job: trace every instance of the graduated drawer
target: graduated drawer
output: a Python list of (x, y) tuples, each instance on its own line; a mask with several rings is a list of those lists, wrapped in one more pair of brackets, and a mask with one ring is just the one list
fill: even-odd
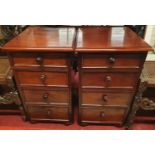
[(120, 72), (101, 72), (91, 71), (89, 72), (82, 72), (81, 79), (81, 83), (83, 88), (92, 88), (96, 87), (101, 88), (124, 88), (133, 89), (135, 87), (138, 80), (139, 73), (129, 72), (124, 72), (126, 73)]
[(24, 100), (26, 104), (44, 104), (48, 105), (52, 104), (51, 105), (55, 104), (64, 105), (69, 105), (69, 90), (68, 88), (50, 89), (45, 88), (43, 89), (30, 89), (30, 88), (28, 89), (24, 88), (20, 91), (22, 91), (23, 100)]
[(86, 55), (82, 55), (82, 65), (81, 63), (82, 68), (120, 68), (118, 69), (125, 68), (133, 68), (137, 69), (140, 68), (142, 62), (144, 58), (143, 54), (84, 54)]
[(32, 53), (15, 53), (17, 54), (13, 54), (12, 57), (13, 66), (16, 67), (41, 67), (39, 66), (48, 67), (67, 67), (68, 65), (67, 59), (68, 59), (66, 54), (60, 53), (62, 54), (55, 54), (39, 53), (38, 54)]
[(90, 90), (86, 89), (88, 90), (82, 90), (82, 103), (80, 104), (84, 105), (89, 106), (87, 105), (92, 106), (109, 106), (107, 105), (114, 106), (123, 106), (127, 107), (132, 101), (134, 93), (133, 92), (125, 91), (120, 92), (116, 91), (111, 91), (107, 92), (109, 91), (97, 90)]
[(54, 71), (56, 72), (52, 71), (49, 72), (45, 71), (47, 72), (33, 71), (22, 71), (16, 70), (15, 73), (16, 77), (16, 81), (22, 86), (22, 85), (37, 86), (58, 86), (67, 87), (68, 85), (68, 72), (60, 72)]
[(68, 107), (62, 107), (54, 106), (56, 107), (49, 106), (45, 106), (39, 105), (41, 106), (28, 105), (27, 108), (29, 116), (31, 120), (46, 120), (61, 121), (68, 121), (69, 119), (69, 114)]
[(122, 123), (126, 115), (127, 109), (122, 108), (104, 107), (106, 108), (92, 107), (94, 108), (90, 107), (84, 107), (80, 109), (81, 111), (81, 115), (80, 117), (82, 122), (95, 123), (120, 123), (118, 124)]

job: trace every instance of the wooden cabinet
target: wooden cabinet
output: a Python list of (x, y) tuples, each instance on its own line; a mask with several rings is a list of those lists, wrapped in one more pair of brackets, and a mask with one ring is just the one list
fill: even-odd
[(78, 55), (79, 65), (79, 73), (80, 77), (79, 90), (79, 122), (81, 125), (92, 124), (108, 124), (123, 125), (130, 111), (140, 79), (140, 75), (146, 55), (147, 51), (151, 49), (144, 41), (128, 28), (115, 27), (111, 27), (99, 28), (90, 27), (88, 28), (80, 28), (78, 31), (76, 53)]
[(77, 58), (77, 69), (79, 72), (79, 123), (82, 124), (90, 123), (101, 124), (113, 124), (122, 125), (125, 121), (130, 111), (139, 83), (141, 73), (147, 52), (153, 49), (132, 31), (126, 27), (87, 27), (75, 29), (76, 28), (62, 28), (36, 27), (29, 27), (23, 32), (5, 45), (2, 51), (6, 51), (9, 55), (11, 64), (15, 77), (16, 83), (22, 99), (26, 114), (30, 121), (45, 121), (56, 122), (71, 123), (73, 119), (73, 110), (71, 100), (71, 70), (73, 66), (72, 59)]
[(16, 81), (28, 119), (32, 122), (37, 121), (56, 122), (60, 122), (70, 124), (73, 122), (73, 113), (71, 100), (71, 81), (70, 77), (71, 67), (71, 56), (73, 52), (73, 45), (74, 41), (75, 29), (73, 28), (60, 28), (32, 27), (28, 27), (25, 31), (15, 38), (8, 43), (4, 48), (8, 52), (10, 59), (11, 65), (13, 69)]

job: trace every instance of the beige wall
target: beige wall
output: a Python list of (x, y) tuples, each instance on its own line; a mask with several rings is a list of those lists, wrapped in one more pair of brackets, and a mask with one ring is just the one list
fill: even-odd
[(151, 46), (155, 47), (155, 25), (148, 25), (146, 30), (145, 39)]
[[(145, 41), (148, 42), (155, 50), (155, 25), (148, 25), (146, 31), (145, 37)], [(155, 54), (153, 52), (149, 52), (147, 56), (146, 61), (155, 61)]]

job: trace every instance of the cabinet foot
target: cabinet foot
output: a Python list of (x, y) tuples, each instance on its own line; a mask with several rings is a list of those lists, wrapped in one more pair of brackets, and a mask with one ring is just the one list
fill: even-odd
[(87, 124), (89, 123), (80, 122), (79, 121), (79, 125), (84, 127), (89, 125)]
[(22, 120), (26, 122), (27, 121), (27, 117), (24, 115), (21, 116)]
[(74, 124), (71, 122), (67, 122), (63, 124), (66, 126), (68, 126)]
[(36, 122), (37, 121), (31, 120), (30, 119), (30, 123), (35, 124)]

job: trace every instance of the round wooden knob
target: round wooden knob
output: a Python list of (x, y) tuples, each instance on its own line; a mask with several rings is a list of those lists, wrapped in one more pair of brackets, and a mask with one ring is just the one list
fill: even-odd
[(49, 109), (47, 112), (48, 117), (49, 115), (50, 117), (52, 113)]
[(46, 75), (42, 74), (40, 77), (41, 80), (44, 81), (45, 81), (46, 77)]
[(110, 57), (109, 60), (110, 63), (113, 64), (115, 63), (115, 58), (114, 57)]
[(49, 95), (48, 93), (44, 93), (43, 95), (43, 99), (46, 100), (48, 99)]
[(38, 57), (37, 56), (36, 61), (38, 64), (42, 64), (43, 62), (43, 58), (42, 57)]
[(107, 76), (105, 77), (106, 81), (111, 82), (112, 80), (111, 76)]
[(105, 113), (103, 112), (101, 112), (100, 115), (101, 118), (105, 117)]
[(107, 95), (103, 95), (103, 101), (106, 102), (108, 101), (108, 96)]

